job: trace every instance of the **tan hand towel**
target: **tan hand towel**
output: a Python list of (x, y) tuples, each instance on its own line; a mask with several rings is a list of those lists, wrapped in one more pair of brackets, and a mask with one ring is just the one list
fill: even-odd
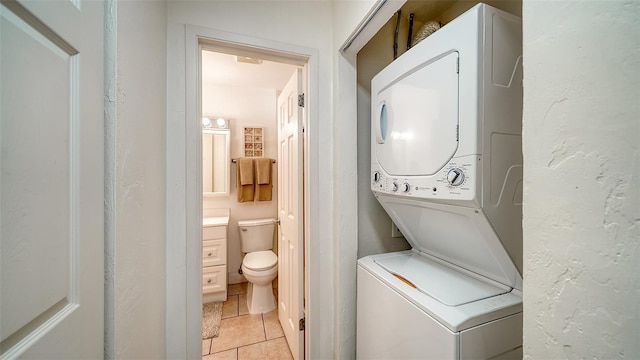
[(240, 185), (250, 185), (254, 184), (253, 163), (253, 158), (243, 158), (237, 158), (237, 168), (239, 172), (240, 176)]
[[(237, 195), (237, 202), (253, 202), (255, 189), (253, 178), (253, 159), (249, 158), (238, 158), (237, 161), (236, 171)], [(243, 185), (243, 181), (247, 183)]]
[(257, 184), (260, 185), (271, 184), (271, 169), (272, 159), (268, 158), (255, 158), (256, 166), (256, 176)]
[(257, 180), (256, 191), (256, 197), (258, 201), (272, 201), (272, 159), (268, 158), (256, 158), (256, 176)]

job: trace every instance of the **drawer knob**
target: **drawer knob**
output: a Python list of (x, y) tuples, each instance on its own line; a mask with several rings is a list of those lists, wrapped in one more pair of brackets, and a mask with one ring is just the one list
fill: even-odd
[(210, 279), (209, 278), (207, 282), (210, 283), (211, 283), (212, 280)]
[(212, 255), (211, 251), (209, 254), (208, 252), (208, 256), (212, 256)]

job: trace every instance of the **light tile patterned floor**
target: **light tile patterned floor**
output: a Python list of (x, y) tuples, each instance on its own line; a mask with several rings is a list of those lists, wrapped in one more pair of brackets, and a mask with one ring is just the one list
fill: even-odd
[(268, 313), (251, 315), (247, 312), (246, 297), (247, 283), (228, 285), (228, 299), (223, 305), (220, 333), (217, 338), (203, 340), (202, 350), (203, 360), (237, 360), (274, 359), (278, 360), (293, 359), (277, 316), (277, 310)]

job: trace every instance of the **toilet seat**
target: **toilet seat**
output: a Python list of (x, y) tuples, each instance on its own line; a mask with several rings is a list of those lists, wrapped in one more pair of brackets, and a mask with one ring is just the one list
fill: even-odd
[(246, 254), (242, 263), (244, 267), (251, 270), (258, 271), (262, 271), (270, 269), (277, 265), (277, 257), (272, 251), (268, 250), (266, 251), (261, 251), (253, 252)]

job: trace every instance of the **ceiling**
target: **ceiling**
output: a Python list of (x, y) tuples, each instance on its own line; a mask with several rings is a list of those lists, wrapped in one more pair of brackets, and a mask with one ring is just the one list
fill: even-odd
[(269, 89), (282, 90), (297, 67), (293, 65), (262, 60), (260, 64), (251, 64), (237, 61), (235, 56), (206, 50), (202, 50), (202, 84), (225, 85), (243, 87), (268, 88)]

